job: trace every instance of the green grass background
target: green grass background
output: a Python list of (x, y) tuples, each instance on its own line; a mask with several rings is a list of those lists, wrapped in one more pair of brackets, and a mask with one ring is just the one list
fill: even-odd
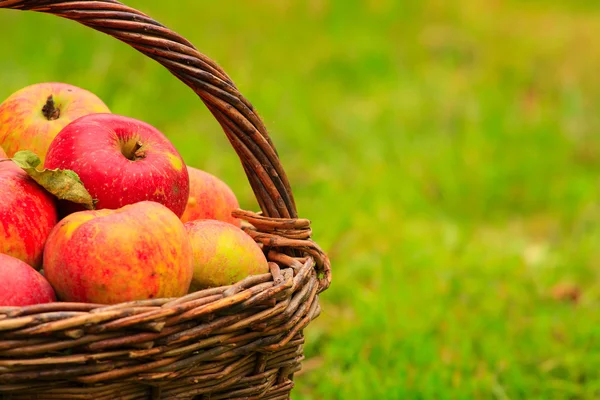
[[(186, 37), (226, 70), (266, 122), (292, 183), (301, 216), (313, 221), (314, 238), (331, 255), (334, 283), (321, 297), (323, 314), (308, 327), (305, 371), (297, 377), (294, 399), (587, 399), (600, 398), (600, 213), (599, 194), (600, 150), (600, 5), (597, 1), (441, 0), (411, 1), (386, 0), (206, 1), (132, 0), (128, 1)], [(62, 81), (87, 88), (103, 98), (113, 112), (143, 119), (168, 134), (189, 164), (218, 175), (236, 191), (244, 209), (258, 209), (238, 159), (217, 124), (193, 92), (153, 62), (118, 41), (72, 22), (46, 15), (1, 10), (0, 99), (25, 85), (46, 81)], [(552, 296), (556, 284), (570, 284), (582, 292), (577, 302)]]

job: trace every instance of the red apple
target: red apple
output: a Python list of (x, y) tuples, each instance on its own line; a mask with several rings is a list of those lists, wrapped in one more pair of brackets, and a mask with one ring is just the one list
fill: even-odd
[(44, 253), (44, 274), (55, 289), (59, 299), (66, 301), (87, 302), (107, 304), (162, 297), (179, 297), (188, 292), (193, 273), (191, 244), (183, 224), (171, 210), (156, 202), (143, 201), (114, 210), (107, 209), (83, 211), (70, 214), (58, 223), (49, 236)]
[(184, 223), (191, 241), (193, 256), (194, 273), (191, 286), (193, 290), (232, 284), (250, 275), (265, 273), (269, 272), (268, 263), (264, 254), (256, 242), (242, 230), (226, 222), (214, 220), (198, 220)]
[(181, 219), (184, 223), (195, 220), (204, 219), (218, 220), (230, 223), (237, 227), (241, 226), (240, 220), (232, 216), (232, 210), (239, 208), (239, 203), (233, 191), (224, 181), (209, 173), (199, 169), (187, 166), (190, 184), (189, 195), (186, 207)]
[[(27, 173), (10, 161), (1, 161), (0, 166), (0, 253), (6, 254), (21, 260), (37, 269), (41, 268), (43, 248), (49, 233), (58, 220), (55, 198), (28, 176)], [(5, 154), (0, 154), (0, 159), (5, 158)]]
[(0, 306), (24, 306), (52, 302), (56, 301), (54, 290), (46, 279), (37, 271), (29, 265), (18, 259), (4, 254), (0, 254)]
[(183, 214), (189, 194), (189, 178), (187, 169), (182, 158), (173, 145), (160, 131), (143, 121), (115, 114), (89, 114), (74, 121), (65, 127), (50, 145), (44, 167), (51, 169), (59, 168), (72, 170), (76, 172), (91, 196), (97, 200), (96, 209), (115, 209), (141, 201), (154, 201), (162, 204), (171, 209), (179, 218)]
[(21, 89), (10, 96), (0, 105), (0, 145), (11, 158), (19, 150), (29, 150), (34, 152), (39, 156), (43, 163), (50, 143), (60, 130), (72, 121), (84, 115), (100, 112), (105, 113), (110, 112), (107, 106), (94, 94), (84, 89), (64, 83), (47, 82), (31, 85)]

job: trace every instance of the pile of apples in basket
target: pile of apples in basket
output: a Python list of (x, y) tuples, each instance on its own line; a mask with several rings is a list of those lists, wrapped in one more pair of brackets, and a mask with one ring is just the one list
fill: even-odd
[(0, 306), (23, 306), (57, 301), (111, 304), (144, 299), (178, 297), (199, 289), (232, 284), (250, 275), (269, 272), (267, 260), (260, 246), (241, 229), (241, 221), (232, 216), (232, 211), (240, 206), (230, 186), (212, 174), (186, 165), (178, 151), (162, 132), (143, 121), (112, 113), (99, 97), (87, 90), (61, 82), (49, 82), (28, 86), (12, 94), (0, 104)]

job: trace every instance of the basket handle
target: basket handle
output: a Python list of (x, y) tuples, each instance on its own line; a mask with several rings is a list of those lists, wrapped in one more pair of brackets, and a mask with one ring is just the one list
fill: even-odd
[(240, 159), (263, 214), (275, 218), (297, 218), (297, 210), (289, 182), (278, 157), (277, 151), (268, 134), (265, 126), (249, 101), (245, 99), (228, 76), (213, 60), (202, 54), (186, 39), (141, 12), (113, 0), (87, 0), (71, 1), (49, 0), (0, 0), (0, 8), (27, 10), (52, 14), (79, 22), (84, 25), (107, 34), (127, 44), (166, 67), (172, 74), (192, 89), (201, 99), (219, 123)]
[(197, 50), (189, 41), (143, 13), (114, 0), (0, 0), (0, 8), (27, 10), (52, 14), (74, 21), (109, 35), (127, 44), (162, 65), (197, 94), (218, 121), (241, 161), (249, 182), (262, 211), (262, 215), (238, 210), (237, 217), (244, 217), (259, 229), (255, 232), (249, 232), (255, 239), (271, 246), (290, 249), (292, 254), (307, 253), (315, 259), (317, 270), (322, 273), (319, 282), (319, 292), (328, 288), (331, 282), (331, 271), (330, 262), (326, 254), (311, 238), (310, 221), (298, 218), (296, 206), (288, 179), (264, 124), (248, 100), (243, 97), (227, 74), (212, 60)]

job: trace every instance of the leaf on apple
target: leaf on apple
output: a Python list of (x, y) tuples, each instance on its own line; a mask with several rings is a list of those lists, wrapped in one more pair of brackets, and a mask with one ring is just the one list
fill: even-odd
[(41, 162), (40, 158), (33, 151), (26, 150), (16, 152), (11, 160), (28, 174), (33, 179), (50, 193), (60, 199), (83, 205), (87, 209), (95, 209), (95, 201), (91, 196), (76, 173), (72, 170), (54, 169), (37, 169)]

